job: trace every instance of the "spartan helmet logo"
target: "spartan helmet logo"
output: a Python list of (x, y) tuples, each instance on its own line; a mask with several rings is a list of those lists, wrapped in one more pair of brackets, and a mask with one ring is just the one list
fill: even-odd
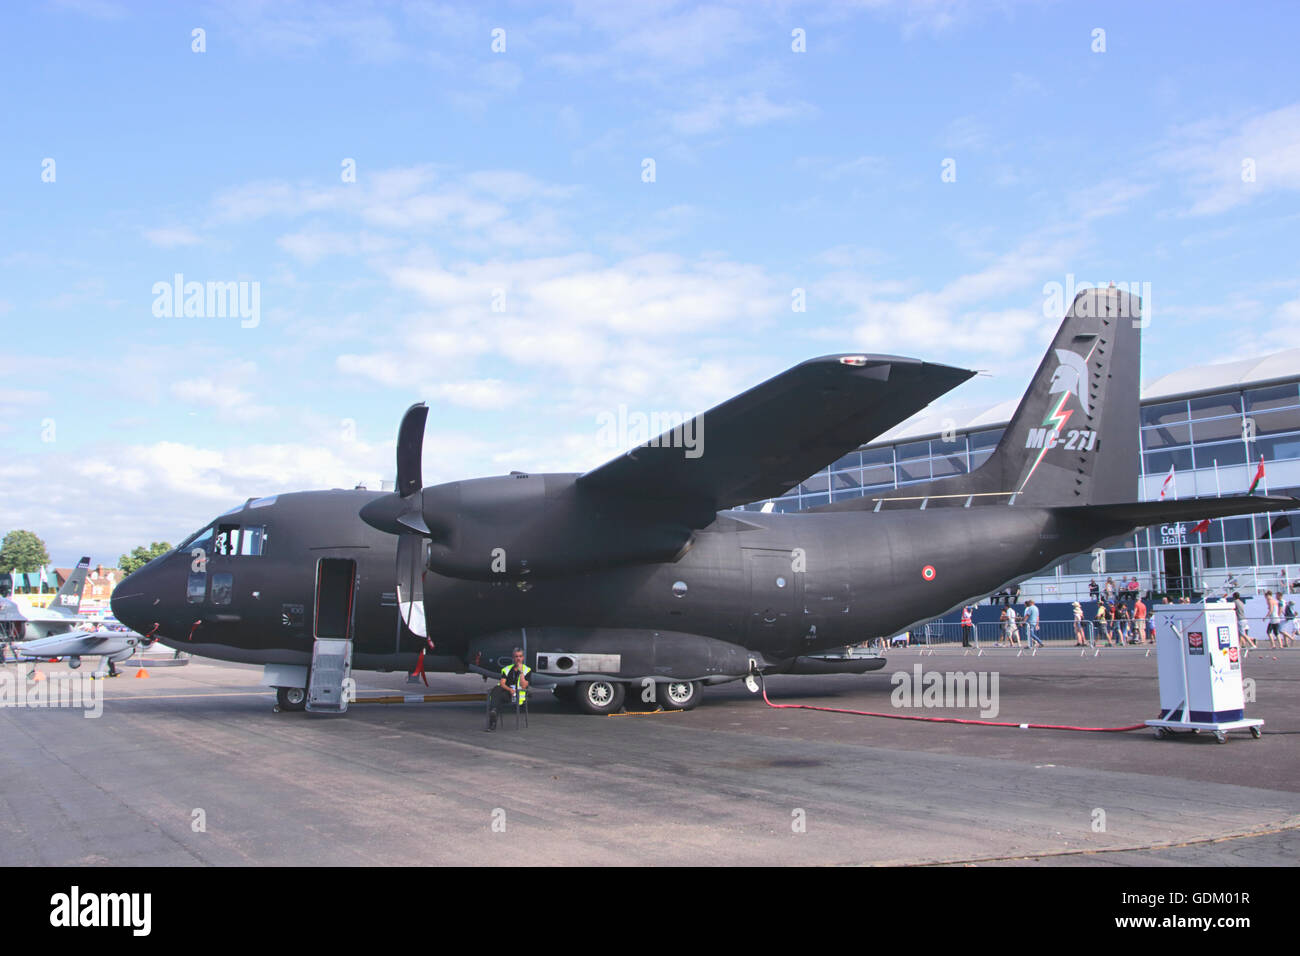
[(1049, 394), (1064, 392), (1071, 392), (1077, 396), (1081, 407), (1085, 415), (1091, 415), (1087, 395), (1087, 365), (1085, 359), (1076, 353), (1067, 349), (1053, 349), (1060, 363), (1053, 375), (1049, 389)]

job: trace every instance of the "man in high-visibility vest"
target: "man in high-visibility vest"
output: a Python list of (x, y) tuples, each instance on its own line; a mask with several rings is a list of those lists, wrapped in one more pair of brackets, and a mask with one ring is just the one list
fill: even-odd
[(970, 640), (974, 633), (973, 610), (972, 606), (966, 606), (962, 609), (960, 622), (962, 639), (962, 647), (971, 647)]
[(496, 687), (492, 689), (489, 699), (489, 731), (496, 729), (500, 707), (513, 705), (517, 702), (521, 707), (525, 702), (531, 669), (524, 661), (524, 652), (519, 648), (515, 648), (512, 652), (513, 663), (501, 668), (501, 676)]

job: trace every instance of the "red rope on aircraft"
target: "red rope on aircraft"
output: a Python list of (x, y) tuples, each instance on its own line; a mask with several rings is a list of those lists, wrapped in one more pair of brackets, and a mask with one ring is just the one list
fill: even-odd
[(191, 641), (194, 633), (197, 628), (201, 626), (202, 620), (195, 620), (187, 636), (187, 641)]
[(434, 650), (435, 646), (431, 639), (426, 636), (426, 647), (422, 647), (419, 656), (416, 669), (412, 672), (413, 676), (417, 676), (423, 679), (426, 686), (429, 686), (424, 665), (425, 654), (426, 650)]
[(948, 717), (933, 717), (881, 712), (871, 712), (804, 704), (773, 704), (767, 697), (765, 684), (760, 673), (759, 678), (763, 699), (768, 706), (777, 709), (802, 709), (859, 716), (906, 720), (1028, 729), (1041, 729), (1094, 732), (1125, 732), (1146, 729), (1147, 725), (1143, 724), (1115, 727), (1090, 727), (1066, 725), (993, 721)]

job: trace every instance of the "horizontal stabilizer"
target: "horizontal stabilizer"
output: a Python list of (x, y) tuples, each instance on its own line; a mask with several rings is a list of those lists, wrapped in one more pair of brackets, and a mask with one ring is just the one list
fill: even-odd
[(1262, 496), (1239, 495), (1214, 498), (1203, 498), (1077, 506), (1055, 509), (1059, 514), (1140, 527), (1164, 523), (1192, 521), (1300, 508), (1300, 499), (1288, 496)]

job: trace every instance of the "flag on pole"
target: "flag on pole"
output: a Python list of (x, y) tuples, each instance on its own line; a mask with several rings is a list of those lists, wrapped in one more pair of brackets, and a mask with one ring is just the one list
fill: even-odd
[(1260, 482), (1265, 476), (1264, 456), (1262, 454), (1260, 460), (1256, 473), (1248, 490), (1247, 494), (1253, 494)]
[(1210, 527), (1210, 519), (1204, 519), (1190, 529), (1192, 533), (1203, 533), (1208, 531)]
[(1175, 469), (1173, 465), (1171, 465), (1170, 472), (1163, 481), (1159, 495), (1159, 500), (1163, 500), (1174, 481), (1175, 475)]

